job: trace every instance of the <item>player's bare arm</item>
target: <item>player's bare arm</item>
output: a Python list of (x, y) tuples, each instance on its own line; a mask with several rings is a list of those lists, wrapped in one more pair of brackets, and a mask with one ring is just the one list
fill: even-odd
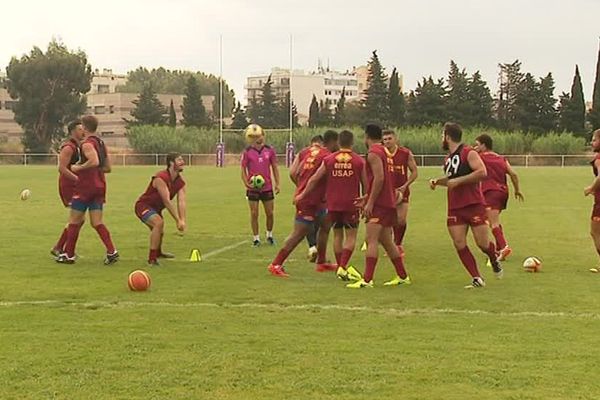
[(112, 161), (109, 153), (106, 154), (106, 160), (105, 158), (104, 164), (102, 169), (104, 173), (111, 173), (112, 171)]
[(447, 186), (448, 184), (448, 177), (444, 176), (444, 177), (430, 179), (429, 182), (430, 189), (433, 190), (438, 186)]
[(373, 178), (371, 190), (370, 194), (367, 200), (363, 210), (363, 214), (367, 220), (369, 219), (372, 213), (375, 201), (378, 197), (383, 187), (384, 179), (384, 172), (382, 163), (379, 157), (375, 154), (369, 153), (367, 157), (367, 161), (371, 168), (373, 174)]
[(518, 176), (507, 160), (506, 162), (507, 170), (507, 174), (508, 174), (511, 180), (514, 190), (514, 195), (516, 199), (520, 201), (524, 201), (524, 197), (520, 190), (520, 188)]
[(487, 171), (485, 165), (476, 151), (472, 150), (468, 153), (467, 161), (472, 172), (467, 175), (456, 178), (448, 181), (447, 185), (448, 189), (452, 189), (458, 186), (462, 185), (475, 183), (479, 182), (484, 179), (487, 175)]
[(298, 175), (298, 171), (300, 164), (300, 157), (296, 156), (289, 170), (289, 175), (290, 179), (294, 184), (296, 187), (298, 184), (298, 179), (297, 181)]
[(59, 152), (59, 164), (58, 169), (60, 174), (68, 178), (69, 180), (76, 181), (79, 179), (68, 167), (73, 153), (72, 147), (66, 146)]
[(324, 177), (325, 177), (326, 173), (326, 168), (324, 163), (322, 163), (317, 170), (313, 176), (311, 177), (307, 183), (307, 185), (302, 192), (298, 194), (295, 198), (296, 203), (300, 201), (305, 198), (307, 194), (313, 191)]
[(169, 190), (166, 184), (163, 180), (159, 178), (155, 178), (153, 181), (153, 186), (158, 192), (165, 207), (169, 212), (173, 218), (176, 222), (179, 230), (180, 222), (181, 222), (179, 217), (177, 211), (171, 201), (170, 198)]
[(273, 175), (274, 183), (274, 192), (275, 194), (279, 194), (280, 190), (280, 176), (278, 166), (276, 162), (273, 162), (271, 165)]
[(406, 183), (402, 187), (406, 186), (406, 187), (403, 191), (407, 188), (413, 183), (415, 182), (418, 177), (418, 167), (416, 161), (412, 152), (410, 152), (409, 155), (407, 162), (407, 165), (410, 172), (409, 176)]
[(248, 180), (248, 176), (247, 171), (245, 166), (242, 166), (241, 171), (241, 178), (243, 182), (245, 187), (248, 189), (252, 189), (252, 187), (249, 183)]
[[(592, 194), (599, 189), (600, 189), (600, 174), (599, 176), (595, 178), (591, 185), (585, 188), (584, 191), (584, 195), (587, 196), (591, 194)], [(594, 165), (597, 169), (600, 169), (600, 160), (595, 160)]]
[(72, 166), (72, 171), (76, 173), (76, 172), (90, 168), (94, 168), (99, 166), (99, 160), (98, 155), (93, 145), (89, 143), (84, 143), (81, 148), (84, 155), (87, 160), (85, 163), (78, 165), (77, 164)]
[(181, 226), (178, 225), (177, 229), (182, 232), (186, 229), (186, 192), (185, 187), (182, 187), (177, 194), (177, 208), (179, 219)]

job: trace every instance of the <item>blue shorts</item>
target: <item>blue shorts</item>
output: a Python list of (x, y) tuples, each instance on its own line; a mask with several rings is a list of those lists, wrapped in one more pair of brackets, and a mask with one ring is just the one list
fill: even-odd
[(73, 198), (70, 205), (71, 209), (82, 212), (86, 212), (87, 210), (92, 211), (103, 211), (103, 203), (99, 202), (92, 201), (90, 202), (86, 202), (81, 199), (77, 198)]
[(160, 213), (155, 210), (154, 208), (150, 207), (143, 203), (137, 202), (135, 205), (135, 213), (138, 218), (143, 222), (145, 223), (154, 215), (158, 215), (162, 217)]

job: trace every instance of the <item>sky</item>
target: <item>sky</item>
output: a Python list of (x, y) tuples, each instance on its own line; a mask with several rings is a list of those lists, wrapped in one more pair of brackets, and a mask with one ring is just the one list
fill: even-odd
[(412, 90), (423, 76), (446, 77), (451, 59), (470, 73), (479, 70), (493, 92), (497, 88), (498, 64), (521, 59), (523, 71), (541, 77), (552, 71), (556, 84), (555, 96), (570, 89), (576, 63), (580, 68), (586, 101), (591, 100), (600, 33), (600, 0), (453, 0), (374, 0), (370, 1), (314, 0), (290, 1), (244, 0), (106, 0), (85, 3), (71, 0), (36, 1), (20, 0), (3, 4), (0, 28), (0, 67), (4, 70), (12, 57), (28, 53), (34, 45), (44, 49), (53, 37), (61, 39), (70, 49), (84, 49), (93, 68), (107, 68), (121, 74), (138, 67), (195, 70), (220, 75), (219, 41), (222, 36), (222, 75), (235, 91), (237, 99), (244, 101), (243, 87), (248, 75), (265, 72), (276, 66), (290, 66), (290, 35), (292, 39), (292, 64), (295, 69), (315, 70), (319, 59), (332, 68), (344, 71), (366, 63), (374, 49), (388, 73), (395, 66), (403, 76), (405, 91)]

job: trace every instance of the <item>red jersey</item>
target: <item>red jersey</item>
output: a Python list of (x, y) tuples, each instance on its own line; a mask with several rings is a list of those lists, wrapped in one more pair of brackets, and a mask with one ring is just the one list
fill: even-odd
[(481, 183), (482, 192), (485, 193), (489, 191), (495, 191), (508, 192), (507, 180), (506, 176), (508, 172), (508, 167), (506, 159), (494, 152), (485, 152), (479, 154), (486, 167), (487, 172), (487, 176)]
[[(79, 179), (76, 185), (77, 191), (94, 191), (97, 189), (105, 189), (106, 183), (103, 168), (105, 164), (107, 156), (106, 148), (102, 139), (96, 136), (89, 136), (82, 144), (82, 148), (85, 143), (92, 145), (98, 156), (99, 162), (99, 166), (79, 171), (78, 174)], [(84, 163), (87, 161), (85, 154), (81, 151), (81, 162)]]
[(160, 212), (165, 208), (163, 201), (157, 189), (153, 185), (154, 179), (160, 179), (164, 181), (168, 188), (169, 192), (169, 198), (172, 200), (179, 191), (185, 186), (185, 182), (179, 174), (173, 182), (168, 170), (162, 170), (153, 176), (145, 192), (138, 198), (137, 202), (142, 203), (154, 209), (155, 211)]
[[(62, 144), (60, 148), (60, 152), (67, 147), (71, 148), (72, 152), (71, 158), (69, 161), (68, 169), (71, 170), (71, 166), (79, 162), (80, 160), (80, 151), (78, 142), (75, 139), (71, 138)], [(59, 174), (59, 187), (68, 188), (74, 188), (76, 183), (76, 182), (66, 177), (62, 174)]]
[[(484, 203), (480, 182), (457, 186), (456, 189), (448, 190), (448, 209), (453, 210), (463, 208), (471, 205)], [(470, 174), (473, 171), (470, 167), (468, 161), (468, 155), (470, 151), (474, 151), (471, 147), (461, 144), (455, 152), (446, 156), (445, 161), (444, 171), (449, 180)]]
[[(599, 174), (599, 172), (597, 168), (596, 167), (595, 162), (598, 160), (600, 160), (600, 153), (597, 153), (594, 159), (591, 163), (593, 170), (594, 176), (596, 176), (596, 178)], [(594, 195), (595, 203), (600, 204), (600, 189), (597, 189), (594, 193)]]
[[(316, 172), (322, 163), (325, 157), (331, 154), (329, 150), (321, 145), (315, 144), (310, 147), (310, 151), (306, 154), (300, 165), (300, 170), (298, 178), (298, 186), (296, 190), (296, 195), (302, 192), (306, 187), (309, 180)], [(325, 185), (320, 182), (314, 190), (310, 192), (302, 202), (306, 204), (317, 205), (322, 203), (325, 195)]]
[[(385, 148), (382, 144), (377, 143), (370, 146), (368, 150), (368, 154), (375, 154), (381, 161), (383, 169), (383, 186), (377, 198), (374, 203), (375, 206), (383, 208), (396, 208), (396, 197), (393, 182), (393, 178), (391, 170), (393, 167), (393, 162)], [(368, 193), (369, 197), (372, 189), (372, 185), (374, 178), (373, 172), (368, 161), (367, 162)]]
[(326, 176), (327, 181), (325, 194), (328, 211), (353, 211), (357, 209), (354, 203), (355, 199), (360, 196), (361, 175), (365, 166), (365, 161), (361, 156), (349, 149), (342, 149), (326, 157), (323, 162), (327, 172)]

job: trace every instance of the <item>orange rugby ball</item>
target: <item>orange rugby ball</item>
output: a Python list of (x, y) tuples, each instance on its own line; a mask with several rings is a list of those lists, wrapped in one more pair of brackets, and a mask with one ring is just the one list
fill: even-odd
[(142, 270), (135, 270), (129, 274), (128, 279), (128, 286), (131, 291), (145, 291), (149, 288), (151, 284), (151, 280), (149, 274)]

